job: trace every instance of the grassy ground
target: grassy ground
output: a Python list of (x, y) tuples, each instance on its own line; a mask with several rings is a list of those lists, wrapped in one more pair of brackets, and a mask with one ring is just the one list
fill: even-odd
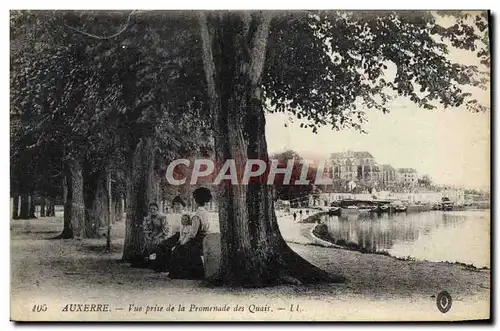
[[(96, 240), (47, 240), (58, 234), (63, 223), (60, 218), (49, 218), (25, 221), (11, 221), (11, 317), (16, 320), (208, 320), (370, 320), (452, 320), (489, 318), (490, 270), (473, 270), (457, 264), (397, 260), (391, 257), (315, 246), (311, 245), (307, 235), (313, 224), (295, 223), (290, 215), (280, 215), (280, 229), (292, 248), (309, 261), (332, 273), (343, 274), (347, 279), (346, 283), (308, 286), (282, 286), (258, 289), (207, 288), (201, 281), (171, 280), (163, 274), (141, 269), (130, 268), (128, 264), (120, 263), (124, 229), (123, 223), (117, 223), (112, 232), (113, 243), (111, 253), (104, 250), (105, 238)], [(65, 304), (85, 304), (109, 304), (111, 312), (63, 312)], [(444, 315), (436, 307), (435, 296), (445, 289), (453, 297), (453, 307)], [(214, 306), (224, 309), (225, 304), (230, 311), (195, 311), (199, 307)], [(32, 312), (33, 305), (45, 305), (48, 309), (43, 312)], [(184, 306), (186, 311), (179, 311), (179, 305)], [(164, 311), (170, 306), (175, 311)]]

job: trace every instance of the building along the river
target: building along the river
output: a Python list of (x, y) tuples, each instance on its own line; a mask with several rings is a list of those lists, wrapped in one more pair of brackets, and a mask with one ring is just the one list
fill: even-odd
[(339, 180), (346, 184), (353, 181), (358, 185), (363, 185), (372, 186), (377, 185), (380, 179), (380, 167), (375, 160), (375, 159), (368, 151), (345, 151), (347, 152), (332, 153), (330, 159), (331, 172), (334, 180)]
[(397, 181), (402, 184), (406, 186), (415, 186), (418, 182), (418, 173), (416, 169), (412, 168), (399, 168), (397, 171)]

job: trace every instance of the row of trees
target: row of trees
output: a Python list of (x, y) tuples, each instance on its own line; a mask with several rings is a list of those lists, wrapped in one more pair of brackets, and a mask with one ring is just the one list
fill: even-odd
[[(63, 238), (84, 238), (98, 236), (97, 230), (108, 223), (108, 188), (111, 181), (113, 207), (120, 215), (123, 204), (121, 200), (126, 197), (135, 219), (142, 219), (146, 211), (136, 200), (158, 200), (160, 178), (164, 177), (165, 165), (173, 159), (193, 151), (210, 152), (210, 142), (201, 136), (206, 133), (203, 116), (195, 116), (202, 111), (203, 90), (201, 68), (192, 67), (188, 62), (190, 52), (181, 52), (181, 48), (194, 41), (171, 33), (161, 19), (134, 13), (134, 24), (116, 38), (94, 38), (75, 31), (74, 26), (92, 31), (126, 22), (130, 24), (132, 14), (116, 13), (105, 15), (88, 12), (24, 12), (11, 13), (11, 42), (12, 46), (11, 69), (11, 159), (12, 169), (11, 194), (15, 197), (21, 195), (21, 217), (26, 217), (23, 206), (33, 200), (35, 194), (50, 201), (62, 196), (65, 202)], [(144, 197), (134, 197), (135, 192), (148, 192)], [(125, 259), (134, 258), (134, 252), (126, 254)]]
[[(265, 130), (265, 112), (289, 112), (303, 122), (302, 126), (316, 131), (318, 126), (328, 125), (337, 130), (350, 127), (361, 130), (366, 109), (388, 112), (387, 102), (396, 95), (407, 97), (423, 108), (452, 107), (464, 104), (474, 111), (483, 110), (482, 105), (460, 86), (486, 87), (486, 75), (480, 67), (453, 63), (446, 55), (450, 47), (475, 51), (485, 66), (489, 65), (489, 48), (487, 37), (487, 17), (484, 13), (346, 12), (318, 11), (310, 12), (111, 12), (11, 12), (11, 195), (25, 197), (37, 192), (50, 200), (63, 194), (65, 203), (63, 238), (94, 236), (96, 225), (106, 221), (106, 189), (111, 181), (113, 202), (127, 196), (127, 227), (123, 259), (130, 262), (137, 258), (143, 238), (137, 226), (147, 212), (147, 201), (157, 200), (159, 178), (170, 160), (179, 156), (213, 154), (217, 164), (224, 164), (227, 159), (236, 159), (238, 169), (250, 159), (268, 160)], [(216, 279), (225, 284), (261, 286), (285, 282), (339, 281), (339, 277), (328, 274), (307, 262), (290, 249), (280, 235), (273, 206), (273, 188), (257, 182), (239, 186), (222, 182), (217, 189), (223, 265)], [(439, 19), (443, 15), (453, 17), (454, 26), (442, 26)], [(384, 74), (389, 66), (397, 71), (392, 79)]]

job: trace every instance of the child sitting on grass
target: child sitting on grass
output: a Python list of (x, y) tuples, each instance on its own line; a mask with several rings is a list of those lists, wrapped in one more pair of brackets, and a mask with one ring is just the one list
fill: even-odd
[(201, 250), (197, 242), (193, 237), (193, 218), (198, 217), (197, 215), (191, 216), (186, 214), (181, 217), (181, 224), (180, 237), (178, 242), (172, 249), (172, 267), (169, 276), (171, 278), (199, 279), (204, 277), (203, 262), (201, 256)]
[(176, 249), (178, 246), (186, 244), (189, 240), (190, 238), (190, 234), (192, 230), (192, 223), (191, 216), (188, 214), (184, 214), (181, 218), (181, 225), (180, 236), (177, 244), (174, 246), (172, 250)]
[[(154, 270), (160, 272), (164, 272), (170, 270), (171, 264), (171, 256), (175, 250), (184, 245), (190, 240), (189, 235), (191, 231), (192, 222), (190, 214), (183, 214), (181, 217), (181, 224), (180, 235), (178, 240), (172, 248), (172, 246), (168, 247), (164, 247), (170, 251), (166, 254), (168, 252), (161, 252), (162, 263), (157, 264)], [(159, 258), (158, 254), (161, 251), (157, 251), (149, 256), (149, 260), (155, 260)]]

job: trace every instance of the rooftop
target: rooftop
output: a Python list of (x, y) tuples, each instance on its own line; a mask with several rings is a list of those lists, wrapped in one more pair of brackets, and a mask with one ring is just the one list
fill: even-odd
[(365, 151), (348, 151), (344, 152), (331, 153), (331, 158), (335, 159), (346, 158), (375, 158), (369, 152)]
[(415, 173), (417, 172), (416, 169), (412, 168), (400, 168), (399, 167), (398, 172), (403, 173)]

